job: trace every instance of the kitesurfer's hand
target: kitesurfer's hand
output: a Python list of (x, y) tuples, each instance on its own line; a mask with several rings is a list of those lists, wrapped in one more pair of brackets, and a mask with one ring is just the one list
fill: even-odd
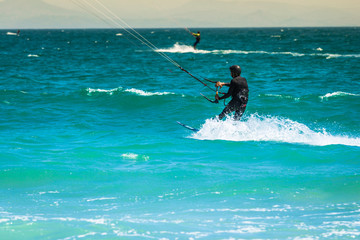
[(223, 88), (221, 87), (225, 84), (219, 81), (217, 83), (216, 81), (215, 87), (218, 87)]

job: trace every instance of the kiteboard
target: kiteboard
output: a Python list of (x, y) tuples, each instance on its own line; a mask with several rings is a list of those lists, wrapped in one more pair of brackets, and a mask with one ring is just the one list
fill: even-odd
[(200, 130), (198, 129), (197, 129), (182, 123), (178, 121), (177, 122), (177, 123), (185, 128), (190, 130), (194, 132), (198, 132)]

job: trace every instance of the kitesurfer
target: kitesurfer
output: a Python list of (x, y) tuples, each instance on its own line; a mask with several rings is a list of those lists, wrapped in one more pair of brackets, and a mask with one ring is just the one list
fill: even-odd
[(235, 111), (234, 120), (239, 120), (245, 111), (248, 100), (248, 93), (249, 91), (247, 81), (244, 77), (241, 77), (241, 69), (239, 65), (234, 65), (230, 67), (230, 72), (233, 79), (228, 83), (220, 82), (216, 82), (215, 86), (220, 88), (224, 86), (229, 87), (228, 92), (220, 98), (217, 91), (214, 99), (218, 100), (225, 99), (231, 96), (232, 97), (231, 101), (230, 101), (219, 115), (219, 119), (223, 118), (230, 113)]
[(198, 33), (192, 33), (191, 31), (191, 33), (196, 39), (195, 44), (194, 42), (193, 46), (196, 51), (196, 47), (198, 43), (199, 43), (201, 38), (200, 35), (200, 31), (196, 32)]

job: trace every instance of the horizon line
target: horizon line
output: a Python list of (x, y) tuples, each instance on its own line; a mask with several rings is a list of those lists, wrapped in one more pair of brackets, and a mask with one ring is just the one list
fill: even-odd
[[(31, 27), (28, 27), (24, 28), (0, 28), (0, 32), (2, 30), (15, 30), (13, 29), (20, 30), (18, 29), (25, 30), (62, 30), (66, 29), (71, 30), (84, 30), (89, 29), (93, 30), (98, 29), (151, 29), (182, 29), (185, 27), (133, 27), (129, 28), (103, 27), (54, 27), (53, 28), (47, 27), (43, 27), (35, 28)], [(262, 28), (359, 28), (360, 26), (256, 26), (252, 27), (189, 27), (187, 28), (206, 29), (241, 29)]]

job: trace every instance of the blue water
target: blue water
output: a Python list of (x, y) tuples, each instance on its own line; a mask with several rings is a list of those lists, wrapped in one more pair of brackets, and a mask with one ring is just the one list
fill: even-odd
[[(22, 30), (19, 36), (8, 30), (0, 30), (0, 239), (324, 239), (353, 239), (360, 238), (360, 29), (356, 28), (255, 28), (251, 29), (201, 29), (202, 39), (196, 51), (191, 48), (195, 39), (183, 29), (137, 29), (141, 34), (158, 48), (156, 53), (123, 30), (114, 29), (80, 30)], [(230, 118), (219, 122), (215, 117), (224, 109), (224, 103), (214, 104), (203, 98), (200, 93), (214, 99), (214, 92), (182, 71), (160, 55), (165, 54), (196, 76), (205, 77), (215, 81), (230, 81), (229, 65), (239, 64), (250, 87), (249, 103), (241, 122), (235, 122)], [(178, 125), (177, 120), (200, 129), (197, 134)]]

